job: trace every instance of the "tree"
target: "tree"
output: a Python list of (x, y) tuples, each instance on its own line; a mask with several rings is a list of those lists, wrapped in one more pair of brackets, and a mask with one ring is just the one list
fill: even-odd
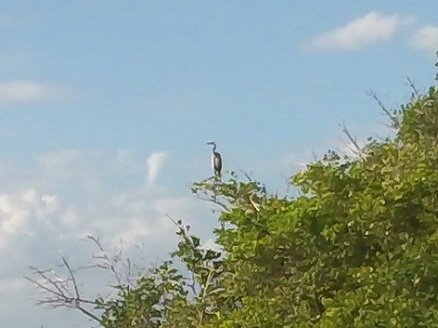
[[(432, 86), (426, 94), (414, 94), (410, 102), (394, 112), (387, 111), (395, 132), (394, 137), (383, 140), (371, 138), (354, 158), (330, 150), (322, 159), (308, 164), (306, 170), (291, 177), (291, 183), (301, 193), (295, 197), (280, 197), (267, 193), (262, 184), (249, 178), (241, 179), (233, 171), (224, 182), (211, 178), (194, 184), (193, 191), (201, 198), (220, 206), (219, 226), (214, 232), (222, 251), (218, 252), (201, 248), (199, 238), (191, 234), (181, 221), (175, 221), (180, 242), (171, 260), (166, 261), (132, 286), (119, 286), (118, 295), (109, 301), (98, 299), (95, 306), (102, 311), (99, 321), (103, 327), (161, 327), (233, 328), (276, 327), (438, 327), (436, 307), (438, 300), (438, 147), (438, 88)], [(182, 261), (186, 266), (186, 273), (177, 270), (173, 259)]]

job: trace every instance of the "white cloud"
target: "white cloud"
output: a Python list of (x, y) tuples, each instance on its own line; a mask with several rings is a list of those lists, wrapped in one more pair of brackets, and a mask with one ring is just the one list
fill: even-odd
[(51, 176), (47, 181), (53, 183), (54, 187), (60, 184), (61, 180), (75, 185), (80, 184), (84, 188), (90, 189), (97, 188), (98, 179), (102, 176), (103, 172), (97, 163), (106, 160), (100, 152), (92, 151), (85, 152), (75, 149), (64, 149), (66, 150), (57, 151), (41, 155), (37, 159), (38, 168), (43, 175)]
[[(164, 214), (168, 214), (177, 219), (182, 219), (196, 230), (201, 230), (200, 237), (210, 236), (211, 228), (215, 226), (216, 220), (212, 219), (208, 204), (197, 200), (188, 192), (184, 195), (176, 194), (156, 179), (166, 155), (162, 152), (152, 152), (148, 158), (124, 151), (113, 154), (96, 151), (63, 150), (39, 156), (33, 161), (29, 158), (27, 169), (2, 161), (8, 171), (2, 177), (0, 188), (0, 261), (8, 264), (0, 269), (0, 287), (16, 281), (17, 288), (21, 288), (20, 277), (31, 273), (25, 267), (32, 265), (42, 268), (56, 267), (62, 255), (67, 256), (73, 268), (92, 263), (91, 257), (97, 249), (77, 241), (88, 234), (100, 238), (107, 250), (124, 244), (124, 252), (130, 256), (133, 262), (146, 266), (153, 260), (166, 258), (178, 240), (174, 233), (177, 229)], [(24, 311), (29, 314), (22, 326), (30, 326), (33, 319), (47, 315), (47, 320), (40, 322), (46, 326), (60, 326), (55, 323), (67, 314), (73, 323), (83, 318), (75, 312), (52, 311), (35, 307), (31, 298), (41, 297), (28, 282), (24, 282), (24, 287), (14, 294), (0, 293), (0, 315), (7, 322), (15, 322), (18, 314)], [(131, 256), (137, 245), (145, 244), (140, 255), (142, 260)], [(98, 279), (103, 285), (110, 281), (93, 271), (92, 279)], [(85, 285), (89, 284), (91, 278), (79, 274), (78, 279)], [(89, 180), (96, 181), (94, 188), (87, 188)], [(84, 288), (92, 299), (95, 293)], [(94, 283), (95, 290), (102, 285)], [(8, 304), (7, 299), (17, 300)], [(146, 161), (148, 170), (143, 169)], [(145, 189), (145, 180), (148, 185)]]
[(25, 229), (27, 223), (30, 218), (30, 213), (26, 208), (27, 200), (19, 197), (13, 198), (6, 194), (2, 194), (0, 197), (0, 235), (3, 241), (7, 239), (6, 234), (13, 235), (20, 232), (24, 227)]
[(121, 242), (130, 244), (131, 245), (135, 244), (136, 240), (140, 237), (142, 237), (157, 234), (156, 226), (152, 227), (144, 218), (131, 218), (127, 223), (127, 225), (121, 233), (115, 235), (112, 239), (112, 245), (115, 246)]
[[(52, 195), (38, 193), (33, 187), (20, 193), (4, 192), (0, 193), (0, 257), (6, 254), (2, 253), (12, 246), (16, 251), (18, 247), (17, 241), (26, 241), (27, 238), (31, 238), (37, 231), (41, 231), (40, 225), (43, 224), (44, 229), (50, 227), (52, 219), (58, 214), (55, 207), (54, 196)], [(49, 204), (44, 200), (51, 199)]]
[(52, 86), (31, 81), (11, 81), (9, 82), (4, 82), (0, 83), (0, 102), (7, 103), (19, 103), (40, 101), (49, 100), (55, 100), (62, 99), (67, 96), (68, 92), (60, 87)]
[[(93, 151), (63, 150), (39, 156), (35, 162), (35, 166), (24, 175), (20, 168), (15, 174), (11, 168), (3, 179), (11, 178), (14, 184), (5, 183), (0, 186), (0, 243), (6, 246), (16, 243), (20, 234), (40, 239), (42, 249), (48, 241), (47, 235), (61, 239), (67, 236), (72, 241), (89, 234), (100, 236), (112, 242), (120, 238), (130, 242), (146, 236), (161, 238), (165, 235), (172, 239), (175, 228), (164, 215), (168, 214), (182, 218), (191, 218), (198, 205), (202, 208), (205, 204), (194, 199), (189, 192), (184, 196), (177, 196), (162, 185), (156, 185), (156, 179), (166, 155), (164, 152), (154, 152), (146, 159), (148, 171), (141, 170), (141, 164), (145, 159), (132, 154), (125, 156), (129, 152), (121, 152), (111, 155)], [(89, 180), (95, 181), (93, 188), (89, 188)], [(27, 245), (24, 238), (19, 244)], [(4, 254), (0, 249), (0, 258)], [(148, 188), (144, 185), (145, 177)]]
[(71, 149), (66, 149), (64, 150), (58, 151), (46, 154), (42, 156), (40, 156), (40, 160), (44, 162), (44, 165), (46, 165), (51, 169), (58, 166), (62, 166), (74, 164), (73, 162), (78, 160), (81, 156), (81, 152), (79, 150)]
[(154, 185), (155, 182), (159, 172), (163, 164), (166, 154), (165, 152), (155, 152), (151, 154), (147, 160), (147, 167), (148, 171), (147, 178), (147, 183), (149, 187)]
[[(73, 149), (64, 149), (66, 150), (52, 152), (39, 156), (38, 161), (41, 167), (52, 175), (56, 175), (59, 178), (67, 178), (71, 177), (75, 173), (85, 172), (87, 170), (84, 166), (88, 162), (84, 160), (84, 155), (81, 151)], [(79, 165), (81, 165), (81, 170), (77, 170)], [(86, 154), (89, 156), (92, 154)]]
[(410, 22), (410, 19), (399, 16), (398, 14), (386, 15), (376, 12), (370, 12), (363, 16), (364, 17), (357, 18), (343, 26), (337, 28), (319, 36), (314, 39), (307, 45), (309, 49), (337, 49), (354, 50), (376, 42), (388, 40), (396, 34), (402, 27)]
[(421, 28), (414, 33), (411, 39), (412, 44), (416, 47), (427, 51), (434, 55), (438, 50), (438, 26), (433, 26), (429, 25)]
[(158, 213), (165, 214), (173, 213), (177, 213), (178, 210), (186, 209), (192, 205), (188, 204), (185, 198), (167, 197), (168, 198), (163, 198), (157, 201), (153, 206), (154, 210), (156, 210)]

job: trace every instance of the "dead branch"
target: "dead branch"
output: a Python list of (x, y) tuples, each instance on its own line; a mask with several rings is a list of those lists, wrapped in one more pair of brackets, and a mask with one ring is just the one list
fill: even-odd
[(413, 93), (413, 94), (415, 97), (419, 97), (420, 94), (417, 88), (416, 87), (414, 82), (408, 77), (406, 77), (407, 82), (408, 86), (412, 89)]
[(178, 228), (182, 234), (182, 236), (185, 240), (191, 244), (192, 244), (191, 240), (188, 238), (187, 233), (188, 235), (188, 230), (181, 224), (170, 216), (169, 214), (165, 214), (165, 215), (174, 225), (178, 227)]
[(355, 154), (357, 154), (359, 157), (363, 157), (363, 151), (362, 149), (359, 145), (355, 137), (354, 139), (353, 137), (350, 133), (344, 123), (343, 122), (341, 126), (342, 130), (347, 137), (349, 141), (353, 146), (355, 149), (353, 150)]
[[(28, 266), (35, 278), (24, 276), (24, 278), (45, 294), (42, 298), (36, 298), (36, 305), (48, 305), (53, 308), (65, 307), (77, 309), (88, 317), (100, 324), (101, 324), (100, 318), (83, 306), (95, 306), (97, 302), (82, 297), (80, 291), (76, 276), (76, 272), (81, 269), (100, 268), (110, 270), (117, 281), (118, 286), (123, 286), (122, 274), (120, 274), (118, 265), (123, 261), (121, 256), (122, 247), (114, 257), (110, 257), (97, 239), (92, 236), (86, 236), (86, 239), (93, 241), (100, 251), (99, 255), (92, 256), (93, 259), (96, 259), (100, 262), (80, 267), (74, 270), (70, 265), (66, 258), (62, 257), (63, 266), (67, 272), (67, 277), (63, 278), (52, 269), (39, 269), (33, 266)], [(125, 271), (127, 284), (132, 284), (130, 279), (131, 269), (131, 263), (128, 258), (126, 267), (124, 267)]]
[(386, 107), (382, 102), (378, 96), (371, 90), (370, 90), (367, 92), (368, 96), (369, 96), (375, 100), (383, 112), (390, 120), (392, 124), (390, 127), (395, 128), (396, 128), (398, 124), (397, 119)]
[(198, 195), (196, 195), (198, 199), (204, 201), (212, 203), (220, 207), (226, 212), (230, 212), (232, 210), (226, 206), (226, 205), (221, 202), (217, 200), (216, 195), (213, 199), (207, 198), (202, 197)]
[(248, 182), (252, 182), (253, 181), (250, 175), (246, 172), (242, 170), (241, 171), (242, 173), (248, 181)]
[[(78, 288), (75, 277), (68, 263), (64, 257), (62, 257), (62, 260), (70, 275), (73, 285), (76, 297), (76, 298), (74, 299), (78, 301), (80, 298), (80, 296)], [(79, 302), (77, 305), (79, 306)]]
[[(38, 279), (33, 279), (24, 275), (24, 278), (49, 295), (44, 298), (36, 300), (37, 305), (49, 305), (53, 308), (64, 307), (68, 307), (77, 309), (90, 318), (100, 324), (101, 322), (99, 318), (81, 305), (83, 304), (96, 305), (95, 301), (86, 299), (81, 297), (74, 273), (66, 259), (62, 257), (64, 265), (69, 273), (70, 278), (63, 279), (56, 274), (53, 269), (41, 270), (31, 266), (29, 267), (33, 272), (34, 275), (38, 277)], [(69, 287), (69, 283), (73, 284), (74, 294)]]
[(95, 267), (105, 269), (109, 269), (113, 275), (119, 285), (122, 286), (123, 284), (122, 279), (117, 269), (117, 263), (121, 262), (121, 257), (122, 247), (116, 256), (111, 259), (109, 257), (100, 242), (94, 236), (88, 235), (84, 238), (90, 240), (97, 246), (101, 253), (102, 254), (98, 256), (94, 255), (91, 257), (94, 259), (103, 260), (103, 263), (99, 263), (87, 266), (80, 267), (80, 269), (84, 269), (95, 268)]

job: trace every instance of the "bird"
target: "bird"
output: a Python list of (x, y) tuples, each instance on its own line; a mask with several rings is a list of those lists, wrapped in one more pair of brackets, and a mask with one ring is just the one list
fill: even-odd
[(213, 158), (212, 160), (214, 172), (215, 177), (218, 178), (221, 176), (222, 164), (222, 158), (220, 153), (216, 151), (217, 146), (216, 145), (214, 142), (208, 142), (207, 145), (211, 145), (213, 146), (212, 150), (213, 154)]

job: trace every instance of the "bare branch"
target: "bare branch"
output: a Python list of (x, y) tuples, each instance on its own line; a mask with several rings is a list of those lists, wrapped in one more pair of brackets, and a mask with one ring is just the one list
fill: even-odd
[[(65, 299), (67, 299), (67, 296), (63, 293), (59, 293), (47, 287), (33, 279), (30, 278), (26, 276), (23, 276), (23, 278), (29, 281), (37, 286), (37, 287), (42, 289), (50, 293)], [(52, 281), (48, 280), (46, 280), (47, 282), (52, 283)]]
[(355, 150), (355, 152), (359, 157), (363, 157), (363, 152), (362, 148), (358, 145), (356, 138), (353, 138), (352, 136), (345, 125), (345, 123), (344, 122), (341, 126), (342, 130), (347, 137), (350, 143), (354, 146)]
[[(44, 299), (37, 299), (36, 301), (37, 305), (49, 305), (53, 308), (64, 307), (72, 307), (79, 310), (90, 318), (100, 323), (101, 323), (100, 319), (95, 315), (80, 305), (85, 304), (96, 305), (95, 301), (84, 299), (80, 297), (79, 291), (73, 271), (65, 258), (62, 258), (63, 262), (69, 273), (71, 278), (69, 279), (62, 279), (56, 275), (54, 271), (50, 269), (46, 270), (40, 270), (33, 267), (28, 267), (35, 272), (32, 272), (43, 280), (40, 282), (34, 279), (24, 276), (24, 279), (28, 280), (38, 288), (41, 289), (50, 295)], [(75, 296), (71, 296), (70, 290), (65, 286), (70, 280), (73, 284), (75, 292)], [(51, 272), (52, 277), (47, 274)]]
[(248, 181), (248, 182), (252, 182), (253, 181), (249, 174), (242, 170), (241, 171), (244, 175)]
[(222, 208), (224, 211), (229, 212), (230, 212), (230, 208), (229, 208), (224, 204), (216, 199), (216, 196), (214, 199), (204, 198), (198, 195), (197, 194), (197, 198), (200, 200), (212, 203)]
[(396, 117), (392, 114), (391, 113), (381, 101), (377, 95), (371, 90), (367, 92), (367, 94), (376, 101), (379, 106), (384, 113), (388, 116), (391, 121), (392, 125), (391, 127), (396, 128), (398, 124), (397, 121)]
[(97, 316), (80, 306), (79, 305), (78, 309), (87, 316), (101, 324), (102, 322)]
[[(98, 268), (105, 269), (109, 268), (105, 265), (101, 264), (92, 264), (90, 265), (82, 266), (77, 268), (77, 270), (82, 270), (87, 269)], [(100, 258), (98, 257), (94, 257), (93, 255), (93, 258)]]
[[(121, 255), (122, 249), (112, 258), (109, 257), (100, 243), (97, 239), (91, 236), (87, 236), (87, 239), (92, 240), (100, 250), (101, 254), (92, 257), (100, 262), (81, 267), (75, 270), (71, 267), (66, 258), (62, 257), (62, 265), (68, 273), (66, 278), (61, 277), (52, 269), (42, 270), (32, 266), (29, 267), (36, 278), (24, 277), (27, 281), (32, 283), (35, 287), (47, 295), (42, 298), (36, 300), (36, 304), (41, 305), (47, 305), (53, 308), (63, 307), (76, 308), (88, 317), (100, 324), (101, 324), (99, 317), (94, 314), (83, 305), (96, 305), (96, 301), (83, 298), (81, 296), (79, 285), (75, 275), (77, 270), (81, 269), (98, 268), (108, 269), (112, 272), (120, 286), (122, 281), (118, 269), (117, 264), (123, 261)], [(131, 266), (130, 261), (125, 268), (130, 272)]]
[[(104, 264), (100, 263), (99, 263), (93, 266), (80, 267), (83, 269), (91, 268), (93, 267), (97, 267), (105, 269), (109, 269), (112, 273), (116, 280), (119, 285), (123, 285), (122, 280), (115, 266), (110, 259), (104, 249), (100, 242), (94, 236), (88, 235), (84, 238), (90, 240), (97, 246), (101, 253), (101, 255), (97, 256), (93, 255), (92, 257), (95, 259), (100, 259), (104, 261)], [(122, 249), (120, 249), (119, 252), (113, 260), (116, 264), (117, 263), (121, 261), (120, 257), (121, 255)]]
[[(78, 288), (75, 277), (68, 263), (64, 257), (62, 257), (62, 260), (67, 269), (69, 273), (74, 287), (76, 298), (76, 300), (79, 300), (80, 298), (80, 296)], [(78, 305), (79, 307), (79, 304)]]
[[(35, 281), (34, 281), (29, 278), (25, 277), (27, 279), (34, 282), (34, 283), (38, 285), (42, 288), (55, 294), (62, 297), (66, 297), (65, 296), (64, 292), (58, 284), (63, 279), (57, 279), (57, 282), (54, 281), (48, 277), (47, 278), (46, 272), (48, 272), (52, 271), (52, 275), (53, 274), (53, 270), (39, 270), (33, 267), (29, 267), (34, 271), (34, 273), (40, 276), (47, 282), (54, 287), (57, 292), (55, 292), (44, 286), (43, 286)], [(56, 276), (56, 278), (60, 278), (58, 277)]]
[(180, 232), (182, 232), (182, 236), (185, 240), (191, 244), (192, 244), (191, 240), (189, 239), (187, 235), (187, 231), (184, 227), (184, 226), (180, 224), (168, 214), (165, 214), (165, 216), (169, 219), (179, 228)]
[(409, 87), (412, 89), (413, 93), (413, 94), (415, 97), (419, 97), (420, 94), (417, 88), (416, 87), (414, 82), (408, 77), (406, 77), (407, 82)]

